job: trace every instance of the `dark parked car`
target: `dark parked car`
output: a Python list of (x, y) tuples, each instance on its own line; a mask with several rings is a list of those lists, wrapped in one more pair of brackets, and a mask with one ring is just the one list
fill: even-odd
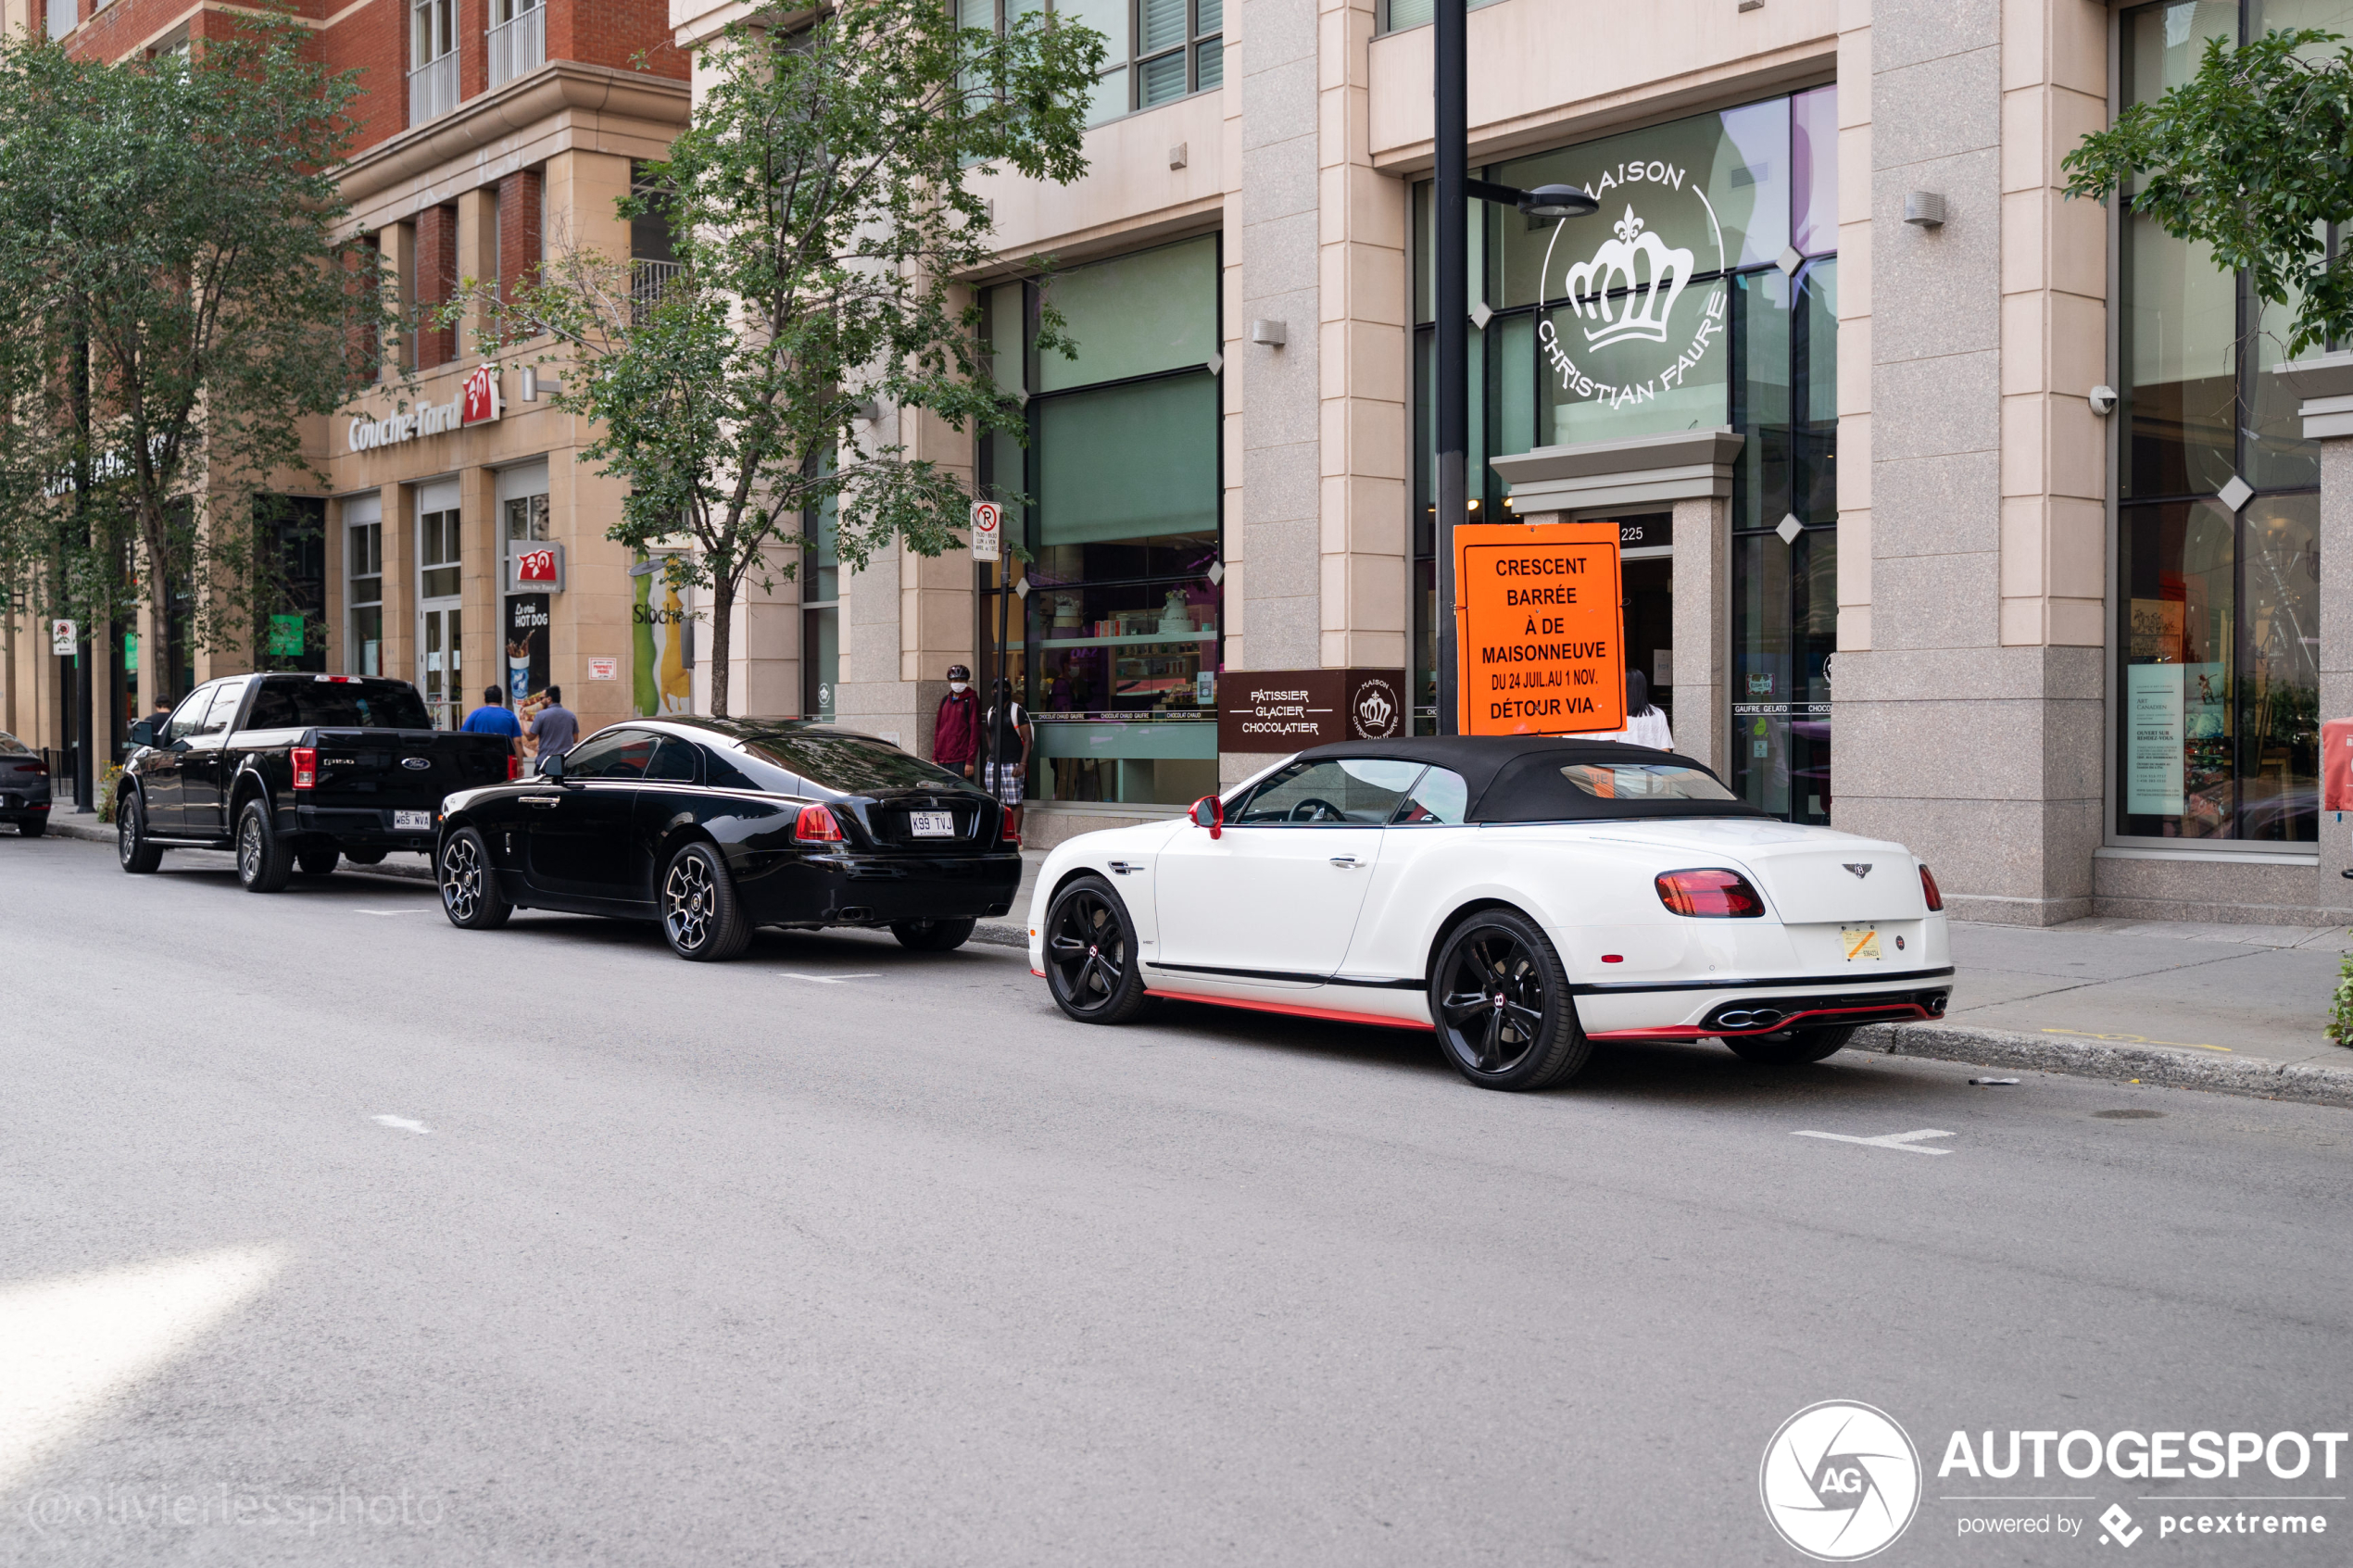
[(946, 951), (968, 940), (977, 917), (1005, 914), (1018, 888), (1023, 864), (1002, 805), (986, 790), (875, 737), (800, 721), (683, 718), (626, 722), (600, 732), (526, 782), (459, 793), (446, 802), (436, 865), (447, 917), (461, 929), (496, 929), (517, 906), (659, 921), (675, 952), (688, 960), (724, 960), (741, 951), (754, 927), (887, 927), (911, 949)]
[(119, 859), (127, 872), (153, 872), (167, 847), (235, 848), (239, 881), (252, 892), (278, 892), (294, 872), (327, 875), (343, 858), (371, 865), (395, 850), (432, 853), (441, 799), (454, 791), (516, 777), (520, 762), (506, 736), (434, 730), (420, 693), (407, 682), (369, 677), (272, 673), (231, 677), (200, 686), (177, 707), (159, 734), (145, 720), (133, 727), (134, 751), (118, 791)]
[(46, 832), (52, 803), (49, 770), (41, 756), (6, 733), (0, 733), (0, 822), (12, 822), (21, 836), (37, 838)]

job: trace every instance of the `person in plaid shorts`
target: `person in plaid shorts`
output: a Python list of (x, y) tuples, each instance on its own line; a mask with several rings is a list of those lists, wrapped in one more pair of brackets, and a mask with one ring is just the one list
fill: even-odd
[(994, 764), (988, 762), (993, 751), (985, 740), (979, 760), (982, 767), (993, 769), (990, 777), (981, 782), (1008, 808), (1013, 834), (1018, 838), (1021, 829), (1027, 759), (1033, 740), (1033, 726), (1025, 707), (1012, 700), (1010, 681), (1000, 678), (994, 683), (995, 698), (982, 720), (982, 733), (993, 746)]

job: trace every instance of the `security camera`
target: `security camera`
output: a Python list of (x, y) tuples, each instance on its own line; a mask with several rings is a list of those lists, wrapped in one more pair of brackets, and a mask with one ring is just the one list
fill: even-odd
[(2119, 395), (2113, 388), (2106, 384), (2099, 384), (2089, 390), (2088, 396), (2089, 405), (2095, 414), (2105, 418), (2114, 412), (2119, 403)]

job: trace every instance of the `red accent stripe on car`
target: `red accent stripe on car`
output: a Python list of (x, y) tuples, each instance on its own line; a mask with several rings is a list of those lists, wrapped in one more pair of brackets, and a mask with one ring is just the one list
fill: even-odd
[(1430, 1022), (1338, 1010), (1270, 1002), (1265, 1002), (1149, 988), (1147, 994), (1154, 997), (1327, 1021), (1428, 1031), (1434, 1027)]

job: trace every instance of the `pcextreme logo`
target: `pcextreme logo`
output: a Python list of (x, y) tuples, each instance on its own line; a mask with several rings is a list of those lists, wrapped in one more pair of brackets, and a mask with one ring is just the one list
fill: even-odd
[(1758, 1482), (1764, 1508), (1776, 1531), (1795, 1549), (1820, 1562), (1843, 1562), (1869, 1558), (1896, 1541), (1913, 1521), (1921, 1497), (1921, 1463), (1910, 1438), (1894, 1420), (1873, 1406), (1832, 1399), (1809, 1406), (1785, 1421), (1767, 1445)]

